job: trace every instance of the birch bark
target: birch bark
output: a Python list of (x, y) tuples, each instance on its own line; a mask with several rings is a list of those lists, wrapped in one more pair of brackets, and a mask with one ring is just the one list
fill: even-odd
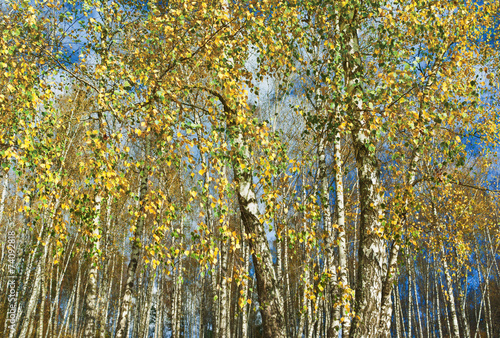
[(227, 126), (231, 143), (233, 148), (232, 157), (232, 162), (240, 211), (246, 234), (251, 235), (249, 246), (252, 254), (257, 282), (257, 292), (259, 296), (259, 302), (265, 336), (278, 338), (285, 337), (284, 312), (283, 300), (281, 296), (271, 253), (264, 226), (260, 221), (257, 202), (252, 182), (253, 178), (250, 160), (250, 153), (241, 128), (236, 122), (238, 113), (229, 106), (224, 96), (213, 90), (206, 90), (218, 98), (223, 105), (227, 120)]
[(86, 309), (85, 317), (86, 322), (84, 332), (84, 338), (95, 338), (96, 326), (98, 311), (98, 286), (97, 282), (98, 278), (98, 267), (100, 263), (100, 243), (101, 245), (100, 236), (101, 238), (100, 229), (100, 222), (102, 199), (101, 195), (97, 194), (94, 198), (94, 204), (95, 212), (93, 228), (93, 232), (92, 232), (94, 241), (92, 251), (93, 251), (91, 265), (89, 272), (89, 289), (85, 299)]
[[(134, 233), (134, 237), (132, 243), (132, 250), (129, 263), (127, 269), (127, 273), (124, 296), (121, 301), (120, 315), (118, 321), (116, 333), (116, 338), (120, 338), (125, 337), (127, 333), (128, 319), (131, 307), (133, 294), (134, 281), (141, 250), (141, 245), (140, 241), (144, 226), (145, 226), (145, 203), (148, 186), (148, 175), (146, 168), (142, 168), (140, 176), (139, 199), (138, 205), (139, 209), (139, 217), (137, 220)], [(149, 140), (146, 140), (145, 160), (146, 162), (149, 155), (149, 146), (150, 148)]]

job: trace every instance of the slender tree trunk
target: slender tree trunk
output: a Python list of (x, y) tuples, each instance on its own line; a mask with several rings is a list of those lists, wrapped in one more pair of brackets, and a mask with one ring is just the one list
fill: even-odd
[[(221, 242), (220, 261), (220, 281), (221, 285), (220, 294), (220, 338), (230, 338), (230, 333), (228, 329), (229, 325), (229, 321), (230, 299), (228, 296), (228, 280), (230, 273), (228, 269), (229, 249), (230, 243), (229, 243), (225, 232), (231, 230), (224, 230), (222, 234), (223, 238)], [(229, 227), (228, 219), (222, 219), (225, 225)], [(223, 179), (226, 179), (226, 171), (224, 167), (223, 174)], [(226, 216), (221, 215), (222, 218)]]
[(8, 176), (6, 173), (4, 179), (3, 177), (2, 188), (2, 193), (0, 201), (0, 224), (1, 226), (4, 217), (5, 203), (6, 198), (8, 191)]
[[(140, 175), (139, 200), (138, 204), (139, 210), (139, 216), (137, 220), (132, 243), (132, 250), (129, 263), (127, 269), (127, 274), (124, 294), (121, 303), (120, 313), (117, 325), (116, 338), (122, 338), (127, 336), (127, 330), (129, 314), (131, 308), (133, 295), (134, 281), (138, 264), (141, 248), (141, 237), (145, 223), (145, 209), (146, 197), (148, 186), (148, 173), (146, 172), (146, 168), (142, 168), (142, 171)], [(145, 162), (149, 154), (149, 140), (146, 140)]]
[(407, 283), (408, 287), (408, 310), (407, 314), (408, 322), (408, 337), (413, 337), (412, 326), (412, 318), (413, 320), (412, 311), (413, 306), (412, 302), (413, 298), (412, 297), (412, 270), (410, 264), (410, 259), (409, 248), (407, 248), (407, 257), (406, 257), (408, 273)]
[[(248, 338), (248, 313), (249, 305), (247, 301), (249, 294), (249, 285), (250, 281), (245, 278), (243, 288), (243, 293), (242, 297), (245, 302), (242, 309), (242, 333), (241, 338)], [(248, 245), (246, 239), (242, 239), (243, 251), (243, 257), (245, 264), (245, 272), (249, 274), (250, 270), (250, 253)], [(243, 228), (242, 231), (243, 234)]]
[[(162, 338), (163, 336), (163, 296), (162, 298), (163, 292), (163, 274), (159, 274), (159, 278), (157, 294), (156, 305), (156, 318), (155, 327), (154, 338)], [(200, 337), (203, 338), (203, 336)]]
[(440, 298), (439, 288), (438, 284), (440, 284), (439, 279), (440, 279), (439, 274), (437, 271), (437, 266), (436, 261), (434, 255), (434, 276), (435, 274), (434, 283), (435, 294), (436, 306), (436, 321), (437, 319), (439, 337), (443, 337), (443, 333), (441, 321), (441, 317)]
[(112, 266), (111, 273), (108, 278), (107, 283), (108, 287), (108, 291), (105, 294), (104, 301), (103, 299), (104, 309), (104, 313), (102, 318), (101, 331), (101, 338), (105, 338), (106, 336), (107, 331), (106, 329), (108, 320), (109, 308), (112, 292), (113, 282), (114, 270), (115, 266), (114, 262), (117, 260), (113, 259), (111, 261)]
[(465, 274), (465, 280), (463, 289), (461, 286), (460, 280), (458, 284), (459, 286), (459, 294), (460, 314), (461, 318), (460, 320), (462, 324), (463, 330), (462, 330), (464, 338), (470, 338), (469, 324), (468, 322), (466, 310), (466, 303), (467, 287), (468, 279), (467, 268), (463, 269), (463, 270)]
[[(209, 300), (212, 304), (213, 321), (212, 330), (214, 337), (219, 337), (219, 309), (218, 304), (219, 304), (217, 276), (217, 268), (215, 264), (212, 264), (211, 268), (211, 272), (209, 277), (211, 292), (212, 290), (212, 298)], [(205, 196), (207, 200), (206, 209), (206, 221), (207, 227), (214, 234), (218, 233), (215, 223), (212, 218), (212, 209), (210, 206), (210, 186), (210, 163), (203, 152), (200, 154), (202, 163), (206, 165), (206, 169), (204, 173), (204, 190)], [(195, 123), (201, 123), (198, 118)], [(200, 133), (197, 137), (201, 138)]]
[[(291, 337), (295, 334), (296, 326), (296, 311), (293, 311), (293, 300), (290, 289), (289, 259), (288, 236), (288, 223), (285, 223), (284, 250), (284, 269), (285, 297), (285, 304), (286, 308), (285, 315), (287, 319), (286, 324), (288, 331), (287, 336)], [(249, 261), (248, 262), (248, 266), (247, 271), (249, 271)], [(249, 257), (247, 259), (249, 260)]]
[(430, 311), (431, 311), (429, 299), (429, 281), (430, 277), (429, 264), (429, 260), (427, 259), (425, 260), (426, 272), (424, 277), (425, 283), (425, 306), (426, 334), (428, 338), (431, 334), (430, 327)]
[[(182, 295), (182, 289), (183, 277), (182, 273), (183, 267), (183, 262), (181, 257), (179, 255), (178, 260), (178, 266), (176, 270), (174, 289), (172, 315), (172, 324), (173, 330), (172, 334), (173, 338), (177, 338), (181, 337), (181, 323)], [(182, 249), (183, 243), (183, 217), (181, 217), (181, 226), (180, 224), (181, 240), (180, 246)]]
[(149, 327), (151, 316), (151, 310), (153, 299), (153, 287), (155, 279), (155, 271), (152, 269), (149, 270), (151, 275), (148, 282), (147, 293), (145, 296), (142, 319), (141, 323), (141, 327), (139, 331), (140, 333), (140, 337), (147, 338), (149, 335)]
[[(312, 265), (309, 261), (309, 253), (307, 250), (307, 246), (305, 246), (304, 253), (303, 252), (304, 257), (303, 261), (305, 262), (304, 267), (303, 283), (304, 287), (302, 295), (301, 305), (299, 311), (301, 312), (300, 317), (298, 334), (301, 338), (303, 333), (305, 337), (308, 337), (307, 333), (309, 328), (305, 326), (309, 323), (310, 304), (308, 294), (309, 285), (311, 280), (310, 275), (310, 269)], [(303, 207), (305, 207), (306, 198), (305, 183), (304, 175), (302, 175), (302, 195), (301, 202), (303, 203)], [(304, 233), (307, 233), (307, 219), (303, 216)], [(307, 329), (305, 333), (304, 332), (305, 329)], [(333, 271), (336, 272), (335, 268)], [(334, 279), (333, 275), (331, 278)]]
[[(116, 313), (116, 317), (114, 325), (113, 331), (116, 335), (118, 323), (120, 316), (120, 311), (122, 304), (123, 297), (122, 296), (123, 283), (124, 277), (123, 279), (124, 265), (124, 259), (125, 255), (123, 253), (122, 258), (120, 262), (120, 277), (119, 281), (120, 283), (118, 297), (119, 297), (118, 302), (118, 310)], [(122, 246), (124, 249), (125, 245), (125, 236), (123, 242)]]
[[(304, 273), (303, 283), (304, 285), (303, 297), (300, 309), (301, 312), (298, 332), (298, 336), (300, 336), (301, 337), (304, 331), (306, 323), (306, 316), (309, 312), (310, 305), (308, 301), (308, 297), (307, 295), (308, 291), (308, 287), (310, 280), (310, 275), (309, 266), (305, 266)], [(307, 334), (304, 335), (307, 337)]]
[(394, 302), (393, 302), (395, 316), (396, 336), (397, 338), (401, 338), (402, 336), (401, 325), (400, 308), (399, 287), (397, 283), (394, 288), (393, 296), (394, 298)]
[[(311, 299), (307, 299), (308, 306), (307, 307), (307, 333), (304, 337), (311, 338), (312, 338), (314, 333), (314, 320), (313, 315), (314, 305), (314, 301)], [(310, 276), (315, 274), (313, 273), (314, 274), (310, 274), (309, 278), (308, 283), (309, 284), (313, 285), (312, 280), (313, 282), (312, 276)], [(309, 265), (312, 266), (312, 259)]]
[(486, 283), (486, 297), (485, 295), (486, 301), (486, 307), (485, 311), (486, 317), (485, 323), (486, 321), (486, 326), (487, 336), (488, 338), (492, 336), (494, 327), (493, 328), (491, 317), (491, 313), (490, 292), (490, 284), (489, 286), (490, 281), (489, 274), (487, 274)]
[[(419, 296), (417, 287), (416, 282), (416, 278), (413, 278), (413, 288), (415, 296), (415, 299), (416, 315), (419, 333), (420, 338), (423, 338), (423, 331), (422, 327), (420, 310), (419, 305)], [(412, 268), (414, 268), (414, 266), (412, 263)]]
[(74, 313), (73, 334), (74, 337), (77, 337), (78, 328), (79, 320), (79, 312), (80, 308), (79, 306), (80, 302), (81, 286), (81, 277), (82, 273), (81, 268), (82, 263), (79, 260), (79, 269), (77, 275), (77, 286), (76, 299)]
[[(54, 313), (57, 319), (60, 308), (59, 298), (62, 291), (59, 286), (58, 282), (63, 275), (65, 271), (60, 271), (60, 265), (55, 266), (55, 277), (52, 273), (50, 278), (51, 282), (51, 286), (49, 292), (49, 299), (52, 304), (53, 305), (49, 305), (49, 315), (46, 333), (44, 336), (45, 338), (54, 336), (57, 328), (57, 320), (53, 325), (53, 319)], [(52, 289), (53, 285), (55, 289), (55, 300), (50, 300), (51, 296), (53, 293)], [(54, 270), (54, 264), (52, 264), (52, 270)]]
[(98, 193), (95, 197), (95, 215), (93, 227), (93, 237), (94, 241), (92, 251), (93, 251), (91, 265), (89, 272), (89, 289), (85, 299), (86, 309), (85, 319), (86, 323), (84, 333), (84, 338), (94, 338), (96, 334), (96, 326), (98, 318), (98, 287), (97, 283), (98, 279), (98, 268), (100, 264), (100, 243), (101, 245), (100, 236), (101, 238), (100, 229), (100, 217), (102, 201), (102, 198)]
[(445, 251), (442, 248), (442, 255), (443, 255), (442, 259), (444, 272), (447, 284), (448, 295), (450, 311), (452, 322), (451, 321), (452, 328), (451, 326), (452, 331), (449, 333), (454, 337), (460, 338), (458, 320), (456, 312), (456, 307), (453, 289), (453, 285), (451, 277), (449, 270)]
[(201, 300), (199, 308), (199, 312), (198, 333), (198, 337), (200, 338), (204, 338), (204, 337), (205, 329), (204, 331), (205, 323), (205, 305), (207, 301), (207, 297), (206, 296), (207, 292), (206, 283), (206, 275), (202, 278), (201, 285)]
[[(106, 204), (106, 226), (103, 232), (105, 233), (104, 240), (104, 254), (106, 258), (107, 262), (104, 269), (101, 280), (101, 287), (99, 290), (99, 321), (99, 332), (101, 338), (106, 338), (106, 333), (109, 304), (109, 299), (113, 277), (114, 269), (115, 263), (114, 265), (115, 260), (110, 257), (108, 248), (109, 246), (108, 234), (111, 228), (111, 219), (112, 195), (110, 194), (107, 199)], [(111, 274), (108, 272), (111, 264)]]

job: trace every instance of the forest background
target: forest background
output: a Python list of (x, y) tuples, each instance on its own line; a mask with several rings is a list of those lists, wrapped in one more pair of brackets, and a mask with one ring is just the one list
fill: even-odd
[(498, 337), (500, 333), (499, 167), (497, 161), (499, 133), (498, 81), (499, 49), (497, 36), (499, 1), (402, 0), (384, 1), (339, 0), (99, 1), (0, 1), (0, 147), (1, 179), (0, 220), (1, 239), (0, 335), (6, 337), (309, 337)]

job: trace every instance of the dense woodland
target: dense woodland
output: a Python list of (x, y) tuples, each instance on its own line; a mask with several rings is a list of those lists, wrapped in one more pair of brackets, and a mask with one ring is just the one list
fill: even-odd
[(0, 1), (0, 230), (1, 241), (0, 308), (0, 336), (12, 338), (146, 337), (500, 337), (500, 225), (498, 148), (500, 119), (498, 70), (500, 51), (497, 37), (500, 15), (499, 0), (468, 1), (440, 0), (215, 0), (211, 1), (161, 0), (6, 0)]

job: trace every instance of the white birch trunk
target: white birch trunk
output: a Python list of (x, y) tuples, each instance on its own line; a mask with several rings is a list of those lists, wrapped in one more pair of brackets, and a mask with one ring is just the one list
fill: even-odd
[[(249, 289), (249, 279), (244, 279), (243, 291), (244, 291), (242, 296), (245, 301), (242, 310), (242, 338), (248, 338), (248, 312), (249, 304), (247, 304), (248, 295)], [(247, 242), (244, 238), (242, 241), (243, 249), (243, 257), (245, 264), (245, 272), (249, 274), (250, 268), (250, 254)]]
[(440, 279), (437, 271), (437, 267), (435, 263), (435, 277), (434, 282), (436, 298), (436, 305), (437, 317), (438, 329), (439, 337), (443, 337), (443, 332), (441, 322), (441, 313), (440, 300), (440, 296), (438, 284), (439, 284), (438, 279)]
[(102, 195), (97, 194), (94, 201), (95, 209), (95, 215), (92, 234), (94, 239), (92, 251), (93, 251), (91, 265), (89, 272), (89, 277), (88, 284), (89, 289), (85, 299), (86, 309), (85, 319), (86, 321), (84, 332), (84, 338), (94, 338), (96, 331), (96, 325), (98, 314), (98, 268), (100, 264), (100, 246), (101, 242), (100, 237), (101, 237), (100, 230), (100, 221), (102, 201)]
[[(145, 209), (146, 197), (148, 186), (148, 174), (143, 167), (140, 175), (139, 198), (138, 204), (139, 212), (138, 210), (139, 216), (137, 220), (134, 233), (134, 237), (132, 241), (132, 249), (129, 263), (127, 269), (127, 273), (124, 296), (121, 300), (120, 314), (117, 325), (116, 338), (122, 338), (127, 336), (128, 320), (133, 298), (133, 290), (135, 277), (141, 250), (141, 235), (142, 235), (145, 223)], [(145, 162), (149, 154), (149, 140), (146, 140)]]
[[(38, 329), (35, 335), (39, 338), (43, 338), (44, 329), (45, 313), (45, 306), (47, 295), (47, 288), (46, 267), (51, 263), (46, 260), (42, 262), (41, 277), (41, 301), (39, 313), (39, 318)], [(46, 250), (50, 251), (51, 244), (47, 242), (48, 249)], [(49, 279), (51, 279), (51, 269), (50, 268), (49, 273)], [(47, 329), (50, 329), (50, 324), (49, 326)], [(49, 296), (51, 293), (49, 291)]]
[(0, 224), (1, 226), (4, 217), (5, 203), (6, 198), (8, 191), (8, 176), (6, 173), (2, 183), (2, 193), (0, 203)]
[(363, 94), (362, 84), (364, 71), (358, 39), (357, 24), (358, 19), (355, 13), (350, 21), (341, 20), (340, 27), (342, 37), (341, 44), (343, 51), (343, 61), (345, 75), (346, 91), (351, 98), (347, 110), (348, 116), (353, 119), (353, 126), (351, 130), (358, 174), (360, 206), (360, 235), (358, 253), (358, 265), (354, 309), (356, 316), (352, 319), (350, 334), (353, 338), (362, 337), (377, 337), (381, 334), (379, 327), (382, 304), (382, 288), (387, 269), (387, 258), (385, 242), (383, 236), (380, 232), (383, 228), (380, 221), (383, 216), (383, 207), (384, 199), (379, 170), (379, 164), (375, 151), (376, 140), (371, 136), (370, 123), (364, 113), (362, 100)]
[(454, 337), (460, 338), (459, 329), (458, 318), (456, 312), (456, 307), (453, 289), (453, 285), (450, 273), (449, 272), (447, 260), (445, 251), (442, 248), (442, 253), (443, 257), (442, 259), (444, 272), (447, 284), (447, 291), (449, 302), (450, 311), (451, 317), (451, 327), (452, 331), (449, 333)]

